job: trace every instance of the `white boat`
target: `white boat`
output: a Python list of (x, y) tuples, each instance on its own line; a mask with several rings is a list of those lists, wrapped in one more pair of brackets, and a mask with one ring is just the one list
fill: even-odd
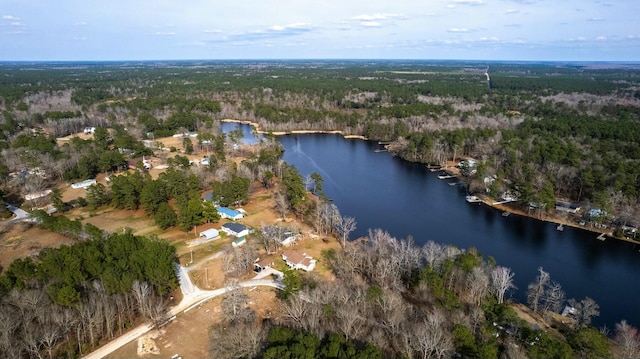
[(564, 229), (564, 228), (563, 224), (559, 224), (556, 229), (559, 231), (563, 231)]
[(469, 196), (466, 196), (466, 201), (470, 203), (478, 203), (483, 201), (479, 198), (479, 197), (471, 195), (467, 195)]

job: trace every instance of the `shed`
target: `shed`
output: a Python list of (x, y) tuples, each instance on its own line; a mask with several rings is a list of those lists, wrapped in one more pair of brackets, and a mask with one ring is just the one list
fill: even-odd
[(199, 234), (200, 237), (206, 240), (209, 240), (215, 238), (219, 236), (219, 231), (216, 229), (212, 228), (201, 232)]
[(246, 237), (243, 236), (236, 239), (232, 242), (232, 246), (235, 248), (239, 247), (245, 244), (246, 244)]

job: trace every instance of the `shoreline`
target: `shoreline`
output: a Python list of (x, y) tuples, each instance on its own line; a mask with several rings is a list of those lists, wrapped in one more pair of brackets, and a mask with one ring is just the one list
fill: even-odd
[[(483, 195), (478, 196), (482, 201), (482, 203), (496, 210), (534, 219), (535, 220), (566, 226), (587, 231), (599, 235), (605, 235), (606, 239), (612, 239), (634, 244), (640, 244), (640, 242), (632, 239), (616, 237), (610, 228), (604, 229), (589, 228), (567, 220), (546, 214), (542, 218), (538, 216), (532, 215), (521, 209), (515, 209), (503, 204), (493, 204), (493, 201)], [(302, 130), (282, 131), (272, 132), (261, 130), (258, 123), (247, 120), (223, 119), (219, 121), (224, 122), (244, 124), (253, 126), (257, 133), (262, 134), (267, 134), (271, 133), (276, 136), (282, 136), (292, 134), (340, 134), (346, 139), (358, 139), (368, 141), (365, 136), (355, 135), (345, 135), (342, 131), (336, 130), (331, 131), (319, 130)], [(457, 180), (468, 184), (466, 180), (458, 173), (452, 173)], [(454, 165), (442, 167), (449, 171)]]
[(267, 134), (271, 133), (275, 136), (282, 136), (294, 134), (337, 134), (342, 135), (343, 138), (348, 139), (353, 139), (368, 140), (365, 136), (357, 135), (345, 135), (342, 131), (338, 130), (302, 130), (280, 131), (267, 131), (261, 130), (258, 123), (247, 120), (221, 119), (220, 122), (235, 123), (244, 124), (253, 126), (257, 134)]

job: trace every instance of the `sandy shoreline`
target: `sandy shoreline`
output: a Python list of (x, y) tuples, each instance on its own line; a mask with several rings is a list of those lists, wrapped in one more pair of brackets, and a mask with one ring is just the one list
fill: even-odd
[[(493, 200), (485, 196), (478, 196), (482, 201), (483, 204), (501, 211), (542, 221), (580, 229), (591, 232), (598, 235), (604, 234), (607, 239), (613, 239), (636, 244), (640, 244), (640, 241), (625, 238), (615, 237), (609, 227), (605, 229), (582, 226), (572, 221), (546, 214), (542, 217), (530, 214), (523, 210), (518, 208), (513, 208), (504, 204), (494, 204)], [(310, 130), (293, 130), (291, 131), (285, 131), (271, 132), (274, 136), (282, 136), (292, 134), (339, 134), (348, 139), (355, 139), (368, 140), (366, 137), (357, 135), (344, 135), (342, 131), (336, 130), (332, 131)], [(255, 128), (257, 133), (264, 134), (268, 134), (269, 132), (261, 130), (258, 124), (254, 122), (246, 120), (222, 119), (221, 122), (227, 122), (251, 125)], [(466, 183), (465, 179), (458, 173), (453, 173), (458, 180)], [(447, 169), (453, 168), (450, 166), (446, 166)]]
[(354, 139), (367, 140), (367, 138), (363, 136), (357, 135), (345, 135), (342, 131), (336, 130), (329, 131), (325, 130), (302, 130), (280, 131), (265, 131), (260, 129), (259, 124), (251, 121), (245, 120), (221, 119), (220, 121), (222, 122), (237, 123), (250, 125), (254, 127), (257, 133), (262, 134), (267, 134), (271, 133), (276, 136), (281, 136), (293, 134), (338, 134), (342, 136), (347, 139)]

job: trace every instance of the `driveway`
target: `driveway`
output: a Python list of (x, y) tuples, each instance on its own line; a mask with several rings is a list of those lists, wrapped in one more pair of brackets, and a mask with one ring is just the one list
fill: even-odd
[(4, 221), (0, 222), (0, 225), (5, 224), (13, 223), (26, 220), (31, 220), (29, 216), (29, 213), (25, 211), (18, 207), (14, 206), (10, 204), (6, 204), (6, 208), (13, 213), (14, 213), (15, 217), (9, 220)]

